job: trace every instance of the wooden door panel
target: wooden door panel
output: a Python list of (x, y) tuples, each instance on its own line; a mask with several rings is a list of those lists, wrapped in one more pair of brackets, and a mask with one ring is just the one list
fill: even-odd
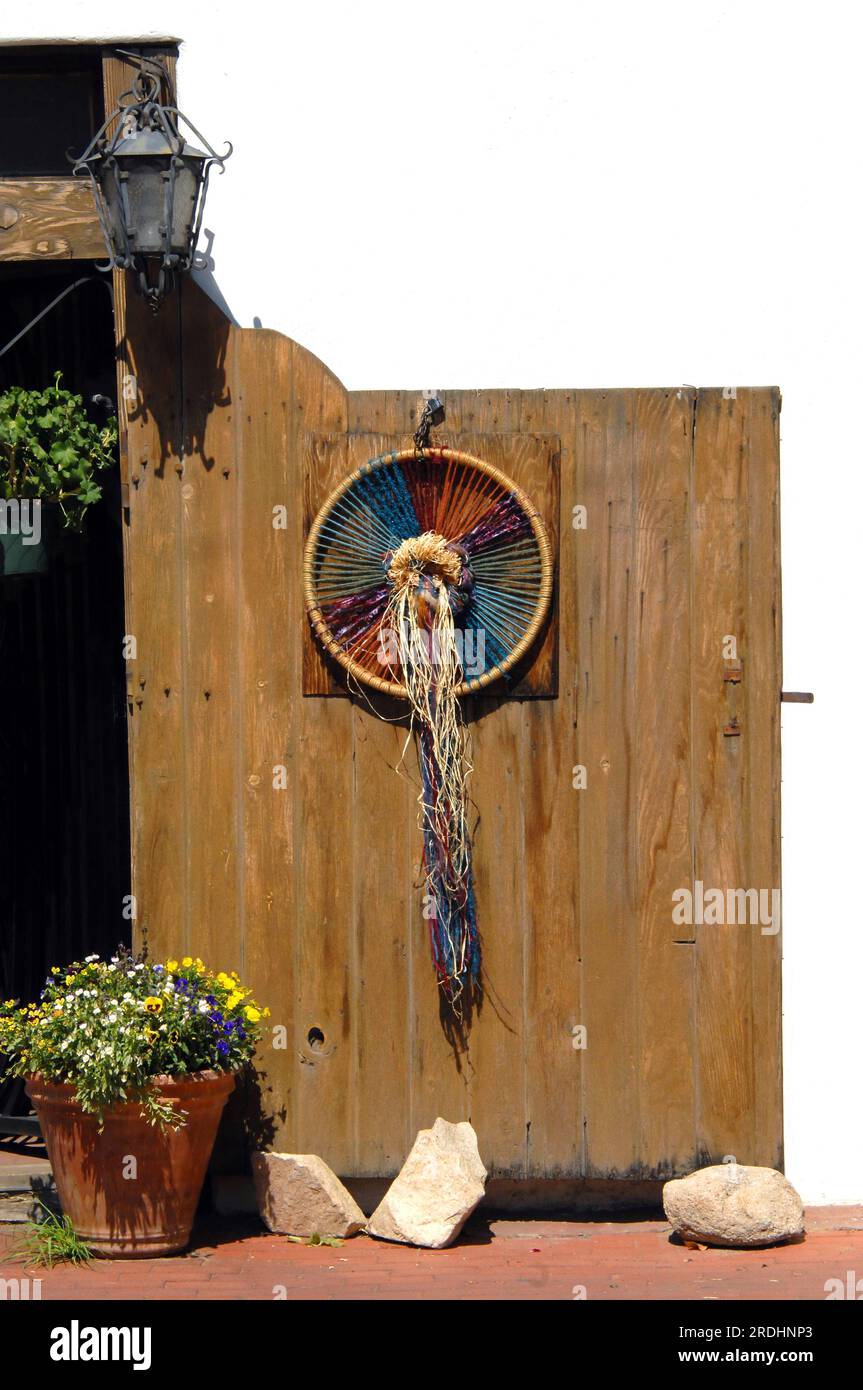
[[(284, 1149), (318, 1152), (345, 1176), (394, 1173), (418, 1128), (440, 1115), (473, 1119), (489, 1171), (508, 1178), (665, 1176), (733, 1151), (740, 1161), (780, 1161), (779, 938), (750, 928), (674, 924), (671, 894), (701, 879), (722, 888), (778, 887), (779, 618), (777, 394), (771, 391), (445, 392), (448, 440), (537, 470), (533, 495), (559, 455), (560, 520), (555, 601), (557, 697), (518, 701), (489, 694), (466, 705), (473, 737), (476, 872), (488, 991), (465, 1057), (457, 1058), (442, 1028), (419, 895), (421, 845), (404, 727), (377, 717), (362, 699), (304, 699), (310, 669), (301, 580), (304, 527), (323, 494), (354, 465), (415, 429), (420, 392), (349, 392), (309, 353), (276, 333), (235, 328), (191, 283), (155, 323), (131, 302), (127, 362), (140, 392), (129, 422), (129, 628), (138, 638), (132, 741), (136, 896), (152, 950), (198, 950), (219, 967), (242, 969), (269, 1006), (280, 1037), (262, 1049), (255, 1135)], [(726, 682), (721, 638), (739, 631), (743, 679)], [(587, 506), (587, 529), (571, 528), (574, 506)], [(276, 507), (287, 508), (288, 529), (273, 527)], [(585, 768), (587, 787), (575, 787), (573, 769)]]

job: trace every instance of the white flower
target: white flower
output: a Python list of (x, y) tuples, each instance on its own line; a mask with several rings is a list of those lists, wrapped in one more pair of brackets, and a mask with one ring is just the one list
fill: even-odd
[(198, 1005), (198, 1012), (202, 1014), (207, 1014), (210, 1010), (210, 1006), (203, 1000), (201, 1000)]
[(114, 1011), (108, 1015), (108, 1022), (113, 1024), (117, 1022), (117, 1015)]
[(99, 959), (98, 954), (92, 954), (85, 957), (85, 963), (89, 963), (97, 961)]

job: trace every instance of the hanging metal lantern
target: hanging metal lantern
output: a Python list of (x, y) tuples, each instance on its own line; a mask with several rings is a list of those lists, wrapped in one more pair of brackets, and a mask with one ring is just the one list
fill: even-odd
[[(138, 288), (156, 312), (173, 285), (176, 273), (192, 267), (201, 224), (209, 174), (213, 164), (222, 169), (233, 148), (228, 141), (226, 153), (219, 156), (176, 105), (161, 102), (162, 77), (141, 68), (131, 89), (120, 97), (119, 103), (83, 154), (74, 163), (74, 174), (89, 174), (112, 267), (134, 271)], [(181, 121), (204, 148), (196, 148), (180, 133)]]

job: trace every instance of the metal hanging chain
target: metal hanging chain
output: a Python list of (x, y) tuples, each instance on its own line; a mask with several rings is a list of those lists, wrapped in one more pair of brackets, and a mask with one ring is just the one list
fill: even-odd
[(439, 398), (431, 397), (425, 402), (418, 426), (413, 437), (416, 451), (420, 455), (428, 447), (431, 430), (441, 424), (445, 418), (445, 409)]

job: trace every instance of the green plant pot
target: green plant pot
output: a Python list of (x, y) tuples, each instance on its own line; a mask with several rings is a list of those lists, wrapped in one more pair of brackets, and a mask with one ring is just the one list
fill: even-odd
[(31, 537), (26, 537), (20, 534), (0, 534), (0, 577), (5, 578), (30, 576), (44, 574), (50, 570), (51, 556), (59, 527), (56, 505), (43, 503), (41, 507), (41, 532), (39, 541), (34, 543)]

